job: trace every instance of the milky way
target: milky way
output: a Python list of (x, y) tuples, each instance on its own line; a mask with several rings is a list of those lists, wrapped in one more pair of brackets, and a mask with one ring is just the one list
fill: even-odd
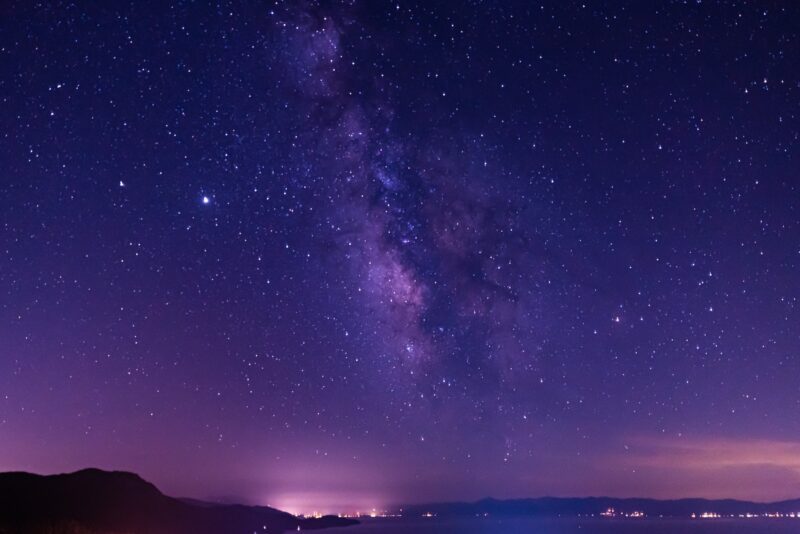
[(107, 6), (18, 3), (5, 7), (0, 42), (2, 240), (0, 244), (0, 468), (51, 472), (93, 466), (137, 471), (173, 494), (269, 503), (296, 511), (338, 511), (428, 500), (542, 495), (730, 496), (766, 500), (800, 495), (796, 450), (800, 447), (798, 368), (798, 106), (800, 102), (798, 8), (791, 3), (472, 3), (117, 3)]

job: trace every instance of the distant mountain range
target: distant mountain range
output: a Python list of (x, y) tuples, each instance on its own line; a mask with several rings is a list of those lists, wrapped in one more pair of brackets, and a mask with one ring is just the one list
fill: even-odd
[[(169, 497), (160, 492), (155, 486), (132, 473), (88, 469), (68, 474), (44, 476), (21, 472), (0, 473), (0, 534), (248, 534), (256, 532), (274, 534), (291, 530), (308, 530), (356, 524), (354, 520), (330, 516), (314, 519), (299, 518), (283, 511), (267, 507), (221, 504)], [(405, 506), (401, 512), (404, 517), (416, 517), (429, 514), (439, 517), (466, 516), (598, 516), (612, 508), (617, 517), (641, 512), (648, 517), (688, 517), (693, 514), (712, 513), (725, 516), (747, 514), (800, 514), (800, 499), (768, 503), (760, 503), (729, 499), (721, 500), (693, 499), (666, 500), (598, 497), (580, 498), (561, 498), (546, 497), (508, 500), (485, 499), (475, 502), (452, 502)]]
[(69, 474), (44, 476), (21, 472), (0, 473), (0, 534), (185, 534), (278, 533), (290, 530), (306, 530), (355, 524), (357, 521), (331, 516), (315, 519), (302, 519), (285, 512), (267, 507), (228, 505), (182, 500), (163, 495), (155, 486), (132, 473), (87, 469)]
[(617, 516), (642, 511), (648, 517), (688, 517), (692, 514), (713, 513), (725, 516), (745, 514), (800, 513), (800, 499), (790, 500), (771, 503), (760, 503), (729, 499), (721, 500), (713, 500), (694, 498), (674, 500), (661, 500), (641, 498), (611, 498), (607, 497), (565, 498), (544, 497), (524, 499), (498, 500), (489, 498), (474, 502), (453, 502), (406, 506), (402, 512), (404, 516), (410, 517), (432, 514), (438, 516), (481, 516), (485, 515), (504, 516), (528, 515), (533, 516), (597, 516), (612, 508)]

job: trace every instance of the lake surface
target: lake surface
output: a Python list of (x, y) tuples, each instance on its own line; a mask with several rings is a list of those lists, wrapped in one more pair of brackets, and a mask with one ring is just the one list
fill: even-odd
[(534, 534), (667, 534), (678, 533), (701, 534), (777, 534), (800, 533), (800, 519), (715, 519), (711, 520), (671, 519), (577, 519), (505, 518), (430, 519), (421, 518), (417, 519), (363, 519), (361, 525), (331, 530), (331, 534)]

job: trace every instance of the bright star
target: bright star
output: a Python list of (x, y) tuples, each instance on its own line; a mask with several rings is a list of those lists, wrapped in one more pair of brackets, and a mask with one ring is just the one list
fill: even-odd
[(205, 205), (210, 204), (211, 201), (209, 197), (207, 196), (203, 196), (202, 199), (202, 203)]

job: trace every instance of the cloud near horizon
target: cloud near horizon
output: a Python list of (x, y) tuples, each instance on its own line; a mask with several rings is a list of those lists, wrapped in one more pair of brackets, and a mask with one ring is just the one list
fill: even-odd
[(630, 441), (622, 455), (614, 455), (609, 460), (611, 464), (623, 467), (631, 472), (631, 480), (640, 478), (651, 480), (654, 475), (664, 481), (660, 492), (653, 497), (684, 497), (690, 495), (712, 498), (734, 498), (761, 501), (769, 501), (800, 498), (800, 442), (784, 440), (716, 437), (682, 438), (678, 440), (638, 437)]

